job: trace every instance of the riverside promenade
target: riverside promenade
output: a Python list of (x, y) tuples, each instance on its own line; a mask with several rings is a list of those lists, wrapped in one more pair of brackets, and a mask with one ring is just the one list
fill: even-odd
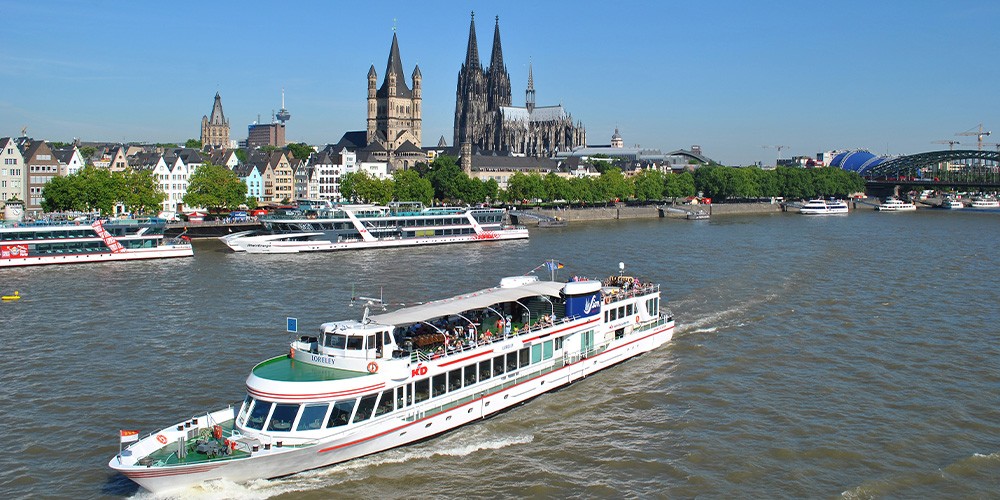
[[(620, 203), (613, 206), (603, 207), (572, 208), (560, 209), (542, 209), (520, 210), (535, 213), (542, 216), (555, 217), (571, 222), (578, 221), (641, 219), (666, 217), (675, 218), (685, 218), (685, 214), (663, 210), (667, 207), (693, 211), (704, 210), (713, 216), (724, 215), (776, 213), (783, 211), (781, 205), (777, 203), (738, 203), (687, 205), (658, 205), (630, 206)], [(537, 222), (524, 217), (522, 221), (518, 219), (517, 224), (530, 225)]]

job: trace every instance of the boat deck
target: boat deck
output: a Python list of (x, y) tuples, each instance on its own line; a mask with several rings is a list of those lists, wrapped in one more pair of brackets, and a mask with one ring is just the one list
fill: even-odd
[[(211, 437), (211, 431), (205, 428), (200, 433), (184, 442), (187, 449), (187, 455), (183, 458), (178, 455), (177, 450), (178, 446), (176, 442), (169, 443), (147, 456), (151, 466), (185, 465), (212, 461), (229, 460), (249, 457), (250, 453), (236, 449), (224, 454), (220, 451), (226, 447), (222, 439), (217, 440)], [(234, 419), (218, 423), (223, 430), (223, 437), (231, 437), (234, 427)]]
[(298, 361), (283, 355), (266, 361), (257, 365), (253, 370), (253, 374), (263, 379), (286, 382), (310, 382), (341, 380), (370, 375), (366, 373), (350, 371), (332, 367), (320, 366)]

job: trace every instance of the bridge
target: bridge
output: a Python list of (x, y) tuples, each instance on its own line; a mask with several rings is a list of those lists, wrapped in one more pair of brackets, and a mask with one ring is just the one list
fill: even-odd
[(857, 171), (865, 180), (869, 191), (882, 191), (899, 188), (922, 189), (950, 187), (974, 190), (987, 190), (1000, 189), (1000, 151), (968, 150), (945, 150), (928, 152), (891, 158), (879, 157), (867, 152), (855, 152), (839, 155), (840, 165), (843, 169)]

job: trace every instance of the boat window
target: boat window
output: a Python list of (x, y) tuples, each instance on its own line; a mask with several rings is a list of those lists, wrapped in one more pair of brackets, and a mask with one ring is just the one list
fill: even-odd
[(400, 409), (406, 406), (405, 393), (405, 386), (401, 386), (396, 388), (395, 387), (396, 409)]
[(604, 316), (604, 321), (606, 322), (610, 321), (610, 311), (606, 310), (605, 309)]
[(389, 389), (382, 392), (381, 397), (378, 404), (376, 408), (375, 415), (377, 417), (393, 411), (393, 390)]
[(328, 333), (326, 336), (326, 347), (344, 349), (346, 345), (347, 338), (345, 335), (339, 334)]
[(432, 379), (432, 397), (440, 396), (446, 393), (447, 389), (446, 378), (446, 374), (435, 375)]
[(354, 408), (356, 400), (353, 399), (349, 400), (335, 402), (327, 423), (327, 428), (347, 425)]
[(425, 379), (419, 380), (414, 383), (414, 403), (419, 403), (428, 399), (429, 397), (429, 379)]
[(462, 380), (461, 369), (456, 369), (448, 372), (448, 391), (454, 391), (460, 389), (462, 386)]
[(291, 431), (293, 422), (298, 412), (299, 408), (299, 404), (277, 404), (267, 427), (268, 431)]
[(352, 350), (360, 350), (363, 348), (364, 336), (353, 335), (348, 337), (347, 342), (347, 349)]
[(368, 395), (361, 398), (357, 411), (353, 420), (355, 423), (364, 421), (370, 418), (375, 407), (378, 395), (377, 393)]
[(609, 320), (611, 321), (615, 321), (618, 317), (617, 313), (617, 309), (612, 308), (610, 311), (610, 316)]
[(479, 380), (483, 381), (491, 378), (492, 374), (491, 360), (486, 360), (479, 363)]
[(548, 340), (543, 343), (543, 359), (551, 359), (553, 356), (553, 340)]
[(249, 410), (254, 400), (249, 394), (242, 405), (237, 421), (240, 425), (243, 423), (247, 413)]
[(376, 336), (373, 334), (368, 336), (367, 340), (367, 344), (366, 348), (370, 350), (371, 349), (375, 349), (376, 347)]
[(328, 404), (311, 404), (305, 406), (296, 429), (299, 431), (320, 429), (322, 426), (322, 422), (325, 416), (329, 406)]
[(537, 363), (541, 361), (542, 357), (542, 344), (536, 344), (531, 346), (531, 363)]
[(257, 400), (249, 414), (246, 425), (247, 427), (258, 430), (262, 430), (266, 419), (274, 403), (265, 401)]
[(506, 369), (508, 372), (515, 371), (518, 367), (517, 356), (517, 352), (511, 352), (506, 355)]
[(493, 376), (498, 376), (503, 374), (505, 370), (504, 355), (499, 355), (493, 359)]
[(565, 337), (559, 337), (555, 339), (555, 350), (560, 350), (563, 348), (564, 338)]
[(519, 366), (524, 367), (529, 365), (530, 355), (530, 349), (526, 347), (520, 350), (518, 354), (519, 354)]
[(464, 367), (464, 385), (469, 386), (475, 384), (477, 381), (477, 374), (476, 372), (477, 368), (475, 364)]
[(618, 309), (618, 314), (619, 318), (624, 318), (625, 316), (625, 308), (624, 306), (620, 306)]

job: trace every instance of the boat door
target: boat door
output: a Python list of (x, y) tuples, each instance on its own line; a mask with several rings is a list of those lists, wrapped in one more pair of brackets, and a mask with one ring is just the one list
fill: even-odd
[(581, 359), (589, 357), (594, 345), (594, 330), (589, 330), (581, 333), (581, 352), (580, 350)]

